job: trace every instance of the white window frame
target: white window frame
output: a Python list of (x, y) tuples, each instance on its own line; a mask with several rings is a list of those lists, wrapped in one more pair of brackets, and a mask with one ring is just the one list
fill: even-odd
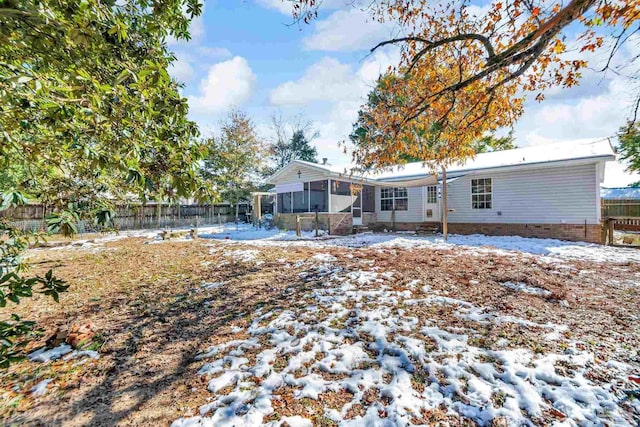
[[(475, 210), (489, 210), (493, 209), (493, 182), (491, 177), (486, 178), (479, 178), (471, 179), (470, 184), (471, 185), (470, 190), (471, 195), (470, 199), (471, 203), (471, 208)], [(489, 191), (486, 191), (487, 182), (489, 187)], [(477, 197), (474, 204), (474, 196)], [(487, 196), (489, 196), (489, 200), (487, 202)], [(478, 191), (481, 187), (482, 191)], [(476, 190), (474, 193), (474, 187)]]
[[(438, 200), (438, 188), (435, 184), (431, 186), (427, 186), (426, 191), (426, 195), (427, 201), (426, 199), (427, 204), (437, 204)], [(432, 199), (429, 197), (433, 196)]]
[[(394, 187), (392, 188), (388, 187), (384, 187), (380, 189), (380, 210), (387, 212), (395, 210), (396, 211), (408, 211), (408, 191), (406, 187)], [(405, 208), (398, 209), (396, 201), (400, 201), (401, 200), (405, 200), (406, 202)], [(391, 209), (383, 209), (383, 201), (388, 201), (386, 200), (391, 200)], [(386, 190), (390, 191), (391, 195), (384, 196), (383, 193)], [(401, 192), (404, 192), (404, 197), (397, 194)]]

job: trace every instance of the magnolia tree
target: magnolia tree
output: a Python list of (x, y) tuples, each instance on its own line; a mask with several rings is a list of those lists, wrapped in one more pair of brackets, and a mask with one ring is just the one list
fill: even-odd
[[(390, 45), (400, 46), (402, 54), (400, 63), (382, 75), (368, 102), (361, 110), (356, 128), (361, 144), (355, 145), (354, 160), (362, 167), (384, 167), (408, 158), (418, 158), (430, 164), (444, 166), (474, 154), (473, 143), (499, 127), (511, 126), (522, 114), (525, 95), (531, 94), (539, 100), (543, 99), (545, 90), (553, 86), (571, 87), (578, 84), (583, 69), (588, 65), (584, 59), (570, 59), (565, 55), (568, 31), (578, 31), (577, 48), (580, 52), (603, 51), (611, 60), (631, 34), (637, 32), (637, 22), (640, 17), (640, 1), (572, 0), (567, 2), (543, 0), (492, 1), (483, 12), (469, 2), (433, 2), (426, 0), (392, 0), (355, 3), (369, 12), (372, 19), (382, 22), (395, 22), (402, 36), (388, 40), (381, 40), (371, 51)], [(315, 0), (294, 0), (294, 15), (307, 23), (316, 17), (319, 2)], [(636, 91), (636, 108), (640, 99)], [(604, 42), (607, 34), (611, 43)], [(607, 61), (603, 72), (612, 62)]]
[[(24, 202), (26, 193), (48, 204), (57, 213), (51, 222), (52, 230), (73, 233), (75, 224), (88, 208), (101, 221), (109, 221), (109, 202), (127, 194), (137, 194), (142, 198), (171, 190), (175, 195), (211, 194), (209, 189), (199, 178), (197, 164), (207, 149), (193, 140), (199, 134), (196, 125), (187, 119), (187, 101), (178, 93), (178, 84), (170, 78), (166, 68), (175, 59), (166, 46), (166, 39), (188, 39), (190, 19), (201, 13), (202, 5), (196, 0), (127, 0), (123, 1), (39, 0), (7, 0), (0, 7), (0, 157), (0, 170), (13, 172), (4, 176), (3, 208)], [(29, 243), (31, 237), (17, 230), (4, 219), (0, 228), (0, 307), (40, 291), (55, 298), (66, 287), (49, 272), (45, 276), (29, 278), (20, 256)], [(14, 317), (3, 316), (0, 326), (0, 366), (8, 364), (17, 355), (15, 346), (33, 330), (33, 324)]]

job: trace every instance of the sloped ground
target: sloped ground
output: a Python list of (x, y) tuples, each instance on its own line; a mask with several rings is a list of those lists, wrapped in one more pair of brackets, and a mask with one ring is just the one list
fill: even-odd
[[(640, 404), (624, 392), (638, 386), (628, 378), (640, 372), (640, 336), (638, 307), (640, 268), (632, 253), (586, 246), (579, 250), (599, 251), (596, 256), (571, 254), (534, 254), (478, 247), (480, 238), (461, 246), (421, 241), (408, 236), (369, 235), (336, 240), (285, 242), (202, 240), (145, 244), (143, 239), (125, 239), (94, 246), (90, 250), (64, 249), (33, 251), (32, 258), (39, 270), (56, 266), (58, 274), (71, 282), (72, 289), (59, 304), (45, 303), (20, 305), (21, 314), (32, 314), (52, 333), (56, 326), (90, 323), (100, 332), (96, 340), (100, 359), (83, 358), (42, 363), (24, 361), (1, 376), (3, 419), (16, 424), (51, 425), (295, 425), (435, 425), (442, 420), (452, 425), (637, 425), (640, 415)], [(37, 396), (30, 389), (46, 380), (44, 394)], [(539, 244), (534, 239), (522, 239), (519, 244)]]

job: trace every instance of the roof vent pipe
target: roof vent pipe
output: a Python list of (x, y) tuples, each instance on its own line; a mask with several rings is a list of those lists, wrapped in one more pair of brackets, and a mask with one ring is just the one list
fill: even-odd
[(322, 158), (322, 165), (327, 165), (328, 158)]

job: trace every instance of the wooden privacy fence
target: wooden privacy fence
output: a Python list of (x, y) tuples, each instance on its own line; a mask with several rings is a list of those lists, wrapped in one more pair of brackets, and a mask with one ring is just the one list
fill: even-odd
[[(122, 230), (173, 227), (185, 227), (228, 222), (235, 220), (235, 206), (228, 204), (194, 204), (190, 205), (166, 204), (132, 204), (128, 205), (117, 205), (114, 209), (115, 213), (114, 224), (115, 228)], [(52, 211), (42, 204), (30, 204), (13, 208), (0, 212), (0, 217), (8, 217), (13, 225), (23, 230), (46, 231), (46, 218)], [(80, 233), (99, 231), (99, 227), (92, 222), (83, 220), (78, 224)], [(250, 211), (250, 206), (246, 204), (240, 204), (239, 213), (242, 220)]]
[(613, 217), (636, 217), (640, 218), (640, 200), (636, 199), (615, 199), (609, 200), (601, 199), (602, 214), (602, 218)]
[(602, 199), (601, 203), (602, 213), (602, 218), (606, 223), (610, 218), (616, 220), (612, 221), (609, 221), (608, 227), (613, 227), (617, 230), (624, 231), (640, 231), (640, 200), (636, 199), (616, 199), (608, 200)]

